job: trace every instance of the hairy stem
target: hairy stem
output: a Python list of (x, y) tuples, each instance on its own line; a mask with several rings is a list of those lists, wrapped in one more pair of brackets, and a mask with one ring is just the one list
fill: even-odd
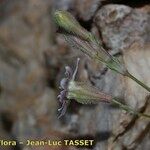
[(137, 83), (145, 89), (150, 92), (150, 87), (149, 87), (142, 82), (136, 78), (131, 74), (129, 72), (125, 75), (135, 81)]
[[(122, 65), (118, 62), (113, 60), (112, 58), (111, 61), (107, 62), (102, 62), (105, 63), (108, 68), (118, 73), (128, 77), (134, 81), (149, 92), (150, 92), (150, 87), (149, 87), (143, 83), (143, 82), (139, 80), (131, 74), (125, 69), (123, 65)], [(97, 57), (97, 60), (101, 63), (102, 63), (101, 59)]]
[(113, 103), (117, 105), (124, 110), (131, 113), (140, 117), (141, 116), (143, 116), (150, 119), (150, 115), (141, 113), (134, 110), (130, 107), (129, 106), (122, 103), (117, 100), (119, 99), (115, 97), (112, 99), (112, 103)]

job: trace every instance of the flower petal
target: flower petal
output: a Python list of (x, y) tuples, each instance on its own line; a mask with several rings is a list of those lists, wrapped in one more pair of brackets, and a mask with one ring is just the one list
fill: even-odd
[(59, 114), (58, 118), (62, 117), (65, 113), (67, 109), (67, 102), (65, 100), (62, 105), (62, 107), (57, 111), (61, 111), (60, 116)]
[(57, 96), (57, 99), (62, 103), (63, 98), (62, 98), (61, 94)]
[(60, 82), (60, 87), (63, 89), (67, 89), (67, 85), (68, 79), (67, 78), (63, 78)]
[(77, 58), (76, 67), (72, 77), (72, 80), (75, 80), (75, 77), (77, 73), (79, 65), (80, 58)]
[(61, 91), (57, 98), (58, 98), (61, 103), (63, 102), (66, 97), (67, 90), (66, 92), (66, 90), (62, 90), (64, 91)]
[(69, 80), (70, 78), (71, 80), (73, 73), (72, 69), (68, 66), (65, 67), (66, 71), (65, 74)]
[(63, 105), (57, 110), (60, 111), (62, 110), (64, 106)]

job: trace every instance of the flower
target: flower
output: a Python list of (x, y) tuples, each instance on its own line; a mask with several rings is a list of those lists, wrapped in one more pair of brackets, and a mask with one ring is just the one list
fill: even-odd
[(60, 87), (62, 90), (58, 96), (58, 98), (61, 104), (63, 105), (57, 110), (61, 112), (60, 113), (59, 118), (64, 115), (67, 109), (67, 107), (69, 104), (70, 100), (74, 99), (75, 100), (79, 103), (86, 104), (94, 104), (100, 102), (105, 102), (110, 103), (112, 99), (112, 96), (109, 95), (99, 91), (100, 90), (90, 85), (85, 82), (81, 82), (75, 81), (75, 78), (78, 70), (79, 64), (80, 59), (78, 58), (77, 60), (76, 67), (74, 71), (68, 66), (65, 67), (66, 71), (65, 73), (66, 77), (67, 78), (63, 78), (60, 82)]
[(91, 40), (95, 37), (94, 36), (80, 25), (77, 21), (74, 16), (72, 16), (69, 12), (62, 10), (57, 10), (56, 12), (55, 10), (54, 17), (55, 22), (59, 27), (59, 28), (63, 30), (68, 33), (70, 33), (79, 37), (84, 40), (90, 41)]
[(60, 82), (60, 89), (62, 89), (62, 90), (58, 96), (58, 98), (61, 104), (62, 104), (61, 108), (58, 109), (58, 111), (62, 111), (61, 112), (59, 116), (59, 118), (64, 115), (67, 109), (67, 107), (69, 103), (69, 99), (67, 98), (69, 85), (70, 83), (71, 82), (75, 80), (75, 77), (77, 73), (79, 62), (80, 59), (78, 57), (76, 67), (74, 73), (73, 70), (68, 66), (65, 67), (66, 71), (65, 73), (66, 77), (67, 78), (63, 78)]
[(68, 66), (65, 67), (66, 71), (65, 73), (66, 77), (67, 78), (63, 78), (60, 83), (60, 87), (62, 90), (58, 96), (58, 98), (61, 104), (63, 105), (57, 110), (60, 111), (60, 114), (58, 118), (62, 117), (65, 113), (69, 104), (70, 100), (74, 99), (75, 100), (79, 103), (86, 104), (95, 104), (101, 102), (109, 103), (117, 105), (122, 109), (135, 115), (142, 116), (149, 118), (150, 118), (150, 116), (147, 114), (140, 113), (131, 108), (127, 105), (124, 104), (120, 102), (119, 98), (115, 97), (113, 97), (100, 91), (96, 88), (90, 85), (85, 82), (81, 82), (75, 81), (75, 79), (78, 69), (80, 59), (78, 58), (77, 60), (76, 67), (74, 71)]

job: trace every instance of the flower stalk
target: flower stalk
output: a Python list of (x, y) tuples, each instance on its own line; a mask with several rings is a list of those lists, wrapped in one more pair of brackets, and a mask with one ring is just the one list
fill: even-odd
[(57, 25), (62, 31), (63, 35), (64, 35), (67, 42), (73, 47), (80, 50), (87, 55), (92, 59), (101, 63), (103, 63), (110, 69), (118, 73), (128, 77), (133, 80), (138, 84), (148, 91), (150, 92), (150, 87), (149, 87), (139, 80), (129, 73), (125, 66), (115, 57), (109, 54), (103, 47), (97, 38), (91, 33), (82, 27), (77, 21), (69, 12), (65, 11), (59, 11), (61, 10), (54, 12), (54, 19)]
[(64, 115), (71, 100), (74, 100), (78, 102), (78, 103), (87, 104), (96, 104), (102, 102), (112, 104), (114, 104), (118, 106), (124, 110), (131, 113), (135, 115), (142, 116), (149, 118), (150, 118), (150, 116), (146, 114), (143, 114), (133, 110), (133, 109), (126, 105), (120, 102), (119, 103), (119, 99), (103, 92), (99, 91), (100, 90), (96, 88), (91, 85), (90, 85), (85, 82), (79, 82), (75, 80), (78, 69), (80, 59), (78, 57), (74, 73), (72, 70), (68, 65), (66, 68), (66, 73), (65, 71), (66, 77), (67, 78), (63, 78), (60, 83), (60, 88), (63, 90), (59, 93), (61, 94), (57, 97), (62, 105), (60, 109), (57, 110), (60, 112), (59, 118), (63, 116)]
[(150, 87), (149, 87), (142, 82), (136, 78), (131, 74), (128, 72), (127, 72), (126, 76), (133, 80), (145, 89), (150, 92)]
[(124, 104), (118, 101), (120, 100), (116, 97), (115, 97), (113, 98), (112, 99), (112, 103), (117, 105), (124, 110), (134, 115), (136, 115), (140, 117), (142, 116), (150, 119), (150, 115), (138, 112), (134, 110), (132, 109), (134, 108), (129, 107), (129, 106)]

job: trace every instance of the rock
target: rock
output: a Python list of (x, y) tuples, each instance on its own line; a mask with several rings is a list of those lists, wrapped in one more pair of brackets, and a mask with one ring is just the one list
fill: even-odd
[(79, 1), (81, 0), (76, 0), (75, 3), (75, 11), (77, 14), (77, 15), (81, 20), (86, 21), (90, 20), (95, 14), (95, 13), (101, 4), (102, 0), (91, 0), (93, 1), (89, 0), (85, 0)]
[[(0, 114), (4, 112), (10, 114), (14, 117), (12, 121), (13, 123), (13, 132), (12, 130), (7, 133), (13, 135), (16, 139), (21, 138), (28, 136), (40, 135), (44, 135), (45, 131), (50, 126), (50, 122), (55, 124), (57, 108), (57, 104), (56, 95), (50, 84), (52, 83), (48, 83), (47, 75), (49, 71), (45, 63), (49, 58), (45, 57), (45, 52), (49, 53), (54, 51), (54, 47), (52, 36), (53, 32), (51, 26), (52, 26), (50, 18), (49, 9), (51, 5), (51, 1), (41, 1), (29, 0), (28, 2), (15, 0), (14, 2), (8, 1), (4, 4), (6, 9), (4, 12), (7, 17), (1, 20), (0, 27), (0, 71), (0, 93)], [(57, 60), (51, 68), (51, 72), (55, 71), (55, 66), (59, 65)], [(58, 55), (58, 53), (54, 53), (54, 57)], [(41, 125), (45, 123), (48, 125)], [(49, 121), (52, 119), (54, 121)]]
[(95, 23), (101, 32), (102, 36), (102, 39), (105, 45), (110, 49), (118, 51), (121, 50), (125, 50), (129, 48), (129, 46), (136, 42), (137, 43), (141, 43), (139, 44), (143, 45), (149, 41), (149, 38), (147, 33), (150, 32), (149, 24), (150, 20), (147, 9), (145, 9), (145, 11), (138, 9), (133, 9), (130, 7), (123, 5), (114, 5), (110, 4), (102, 7), (97, 13), (95, 17)]
[[(46, 72), (44, 64), (45, 63), (44, 52), (50, 50), (51, 41), (49, 41), (49, 37), (52, 33), (50, 27), (51, 23), (49, 18), (48, 9), (51, 6), (49, 1), (44, 2), (31, 0), (26, 3), (22, 1), (16, 1), (12, 2), (8, 0), (7, 7), (7, 16), (9, 13), (9, 17), (1, 22), (0, 27), (0, 50), (1, 54), (0, 59), (0, 67), (1, 71), (0, 76), (0, 83), (2, 91), (1, 106), (2, 110), (9, 110), (10, 106), (16, 110), (15, 106), (22, 103), (22, 101), (27, 102), (27, 99), (31, 99), (42, 93), (42, 89), (46, 86)], [(19, 8), (14, 12), (14, 8)], [(38, 13), (35, 12), (38, 11)]]
[[(150, 45), (144, 45), (146, 46), (142, 47), (139, 45), (132, 45), (129, 50), (125, 52), (124, 57), (126, 65), (129, 71), (139, 79), (145, 83), (146, 85), (150, 86), (149, 74), (150, 74), (148, 67), (150, 54), (149, 48), (150, 50)], [(132, 125), (130, 120), (122, 119), (123, 122), (123, 120), (128, 122), (127, 124), (131, 130), (127, 130), (125, 126), (124, 130), (120, 133), (124, 133), (120, 135), (118, 139), (117, 137), (117, 142), (121, 142), (123, 146), (128, 148), (129, 149), (135, 149), (139, 147), (144, 141), (145, 144), (145, 149), (148, 149), (149, 145), (148, 142), (147, 142), (142, 139), (147, 136), (148, 131), (149, 133), (149, 119), (142, 117), (135, 119), (135, 123)], [(149, 93), (131, 80), (130, 79), (126, 79), (125, 99), (128, 104), (129, 105), (136, 110), (143, 110), (143, 113), (149, 114), (150, 107), (149, 98)], [(139, 142), (139, 138), (141, 142), (140, 144)]]
[(67, 10), (71, 12), (81, 20), (84, 21), (88, 21), (92, 19), (92, 18), (95, 14), (95, 13), (99, 7), (100, 6), (101, 6), (102, 1), (105, 1), (103, 0), (92, 0), (94, 1), (88, 0), (81, 0), (83, 1), (77, 0), (60, 0), (59, 2), (57, 1), (53, 1), (54, 6), (54, 10), (55, 9)]
[(53, 7), (56, 11), (56, 9), (61, 10), (71, 10), (74, 6), (74, 0), (63, 0), (57, 1), (53, 0)]
[[(114, 136), (109, 144), (110, 149), (116, 149), (120, 144), (120, 148), (121, 150), (124, 146), (128, 149), (138, 149), (144, 142), (144, 146), (147, 150), (149, 146), (149, 141), (144, 141), (143, 139), (147, 137), (147, 133), (149, 132), (149, 119), (144, 117), (136, 118), (132, 117), (127, 114), (122, 114), (118, 120), (119, 120), (117, 124), (115, 122), (115, 126), (114, 126), (112, 131)], [(149, 62), (149, 58), (148, 60), (150, 54), (149, 49), (149, 45), (142, 47), (139, 45), (132, 45), (129, 50), (124, 52), (124, 59), (126, 66), (131, 73), (139, 79), (149, 86), (150, 86), (148, 83), (150, 83), (149, 78), (149, 70), (147, 70)], [(149, 96), (148, 98), (149, 93), (130, 79), (126, 78), (125, 81), (124, 98), (127, 104), (135, 110), (138, 111), (142, 111), (142, 113), (149, 114), (150, 107), (149, 102)]]

